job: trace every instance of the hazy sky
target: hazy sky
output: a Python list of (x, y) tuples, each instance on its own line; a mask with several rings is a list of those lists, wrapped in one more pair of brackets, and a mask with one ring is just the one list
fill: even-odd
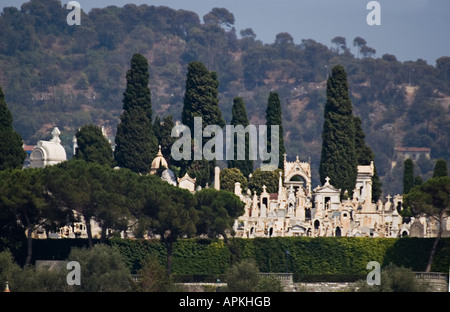
[[(162, 5), (177, 9), (183, 9), (196, 12), (200, 19), (214, 7), (220, 7), (227, 8), (235, 16), (235, 27), (238, 34), (241, 29), (252, 28), (256, 34), (258, 39), (266, 43), (272, 43), (279, 32), (288, 32), (293, 36), (296, 44), (301, 43), (301, 39), (313, 39), (331, 47), (331, 39), (338, 35), (347, 38), (347, 46), (352, 46), (353, 39), (357, 36), (364, 38), (369, 46), (377, 50), (376, 57), (381, 57), (384, 53), (395, 54), (400, 61), (423, 59), (434, 66), (436, 59), (442, 56), (450, 56), (450, 0), (377, 0), (381, 8), (381, 26), (369, 26), (365, 20), (370, 11), (366, 7), (370, 0), (78, 0), (83, 10), (88, 11), (95, 7), (103, 8), (110, 5), (122, 6), (128, 3), (153, 5), (158, 6)], [(0, 8), (7, 6), (14, 6), (19, 7), (25, 0), (0, 0)], [(62, 0), (63, 5), (69, 0)]]

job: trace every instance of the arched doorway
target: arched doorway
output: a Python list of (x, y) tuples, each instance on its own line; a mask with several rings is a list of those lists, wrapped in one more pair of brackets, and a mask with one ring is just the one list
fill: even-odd
[(340, 237), (341, 235), (341, 228), (340, 227), (336, 227), (335, 234), (336, 237)]
[(320, 221), (318, 220), (317, 219), (314, 223), (314, 227), (317, 231), (319, 229), (320, 225)]

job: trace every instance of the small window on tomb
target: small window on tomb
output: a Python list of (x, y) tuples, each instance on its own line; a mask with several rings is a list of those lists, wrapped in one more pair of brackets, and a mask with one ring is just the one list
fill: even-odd
[(325, 209), (327, 209), (331, 208), (331, 198), (329, 197), (325, 197)]
[(316, 230), (319, 229), (320, 224), (319, 220), (316, 220), (314, 223), (314, 227)]
[(305, 220), (307, 221), (311, 220), (311, 209), (307, 208), (305, 208)]

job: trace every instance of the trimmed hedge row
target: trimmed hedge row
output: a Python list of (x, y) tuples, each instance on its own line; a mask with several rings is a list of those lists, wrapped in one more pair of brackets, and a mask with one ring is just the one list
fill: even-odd
[[(276, 238), (231, 239), (229, 248), (222, 240), (198, 239), (186, 239), (180, 240), (174, 244), (172, 270), (176, 275), (224, 275), (232, 262), (247, 258), (254, 258), (261, 272), (290, 272), (301, 275), (316, 275), (341, 274), (352, 275), (367, 274), (366, 264), (370, 261), (377, 261), (383, 266), (391, 262), (399, 266), (408, 267), (415, 271), (424, 271), (426, 266), (434, 238), (373, 238), (321, 237), (317, 238), (303, 237), (274, 237)], [(132, 273), (136, 272), (139, 268), (141, 260), (148, 254), (155, 254), (164, 266), (166, 262), (166, 248), (159, 240), (110, 239), (106, 243), (119, 249)], [(55, 240), (33, 240), (33, 259), (63, 260), (67, 258), (72, 247), (87, 247), (87, 240), (81, 239), (71, 239)], [(448, 272), (450, 261), (450, 238), (443, 238), (440, 242), (433, 264), (432, 271), (439, 272)]]

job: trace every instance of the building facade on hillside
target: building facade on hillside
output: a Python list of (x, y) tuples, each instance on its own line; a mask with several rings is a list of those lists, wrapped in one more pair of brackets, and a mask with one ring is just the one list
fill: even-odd
[(394, 156), (392, 161), (391, 162), (391, 168), (394, 168), (398, 163), (402, 163), (407, 159), (411, 159), (412, 161), (416, 161), (421, 157), (425, 157), (426, 159), (430, 159), (431, 150), (430, 148), (422, 147), (395, 147), (394, 150)]

